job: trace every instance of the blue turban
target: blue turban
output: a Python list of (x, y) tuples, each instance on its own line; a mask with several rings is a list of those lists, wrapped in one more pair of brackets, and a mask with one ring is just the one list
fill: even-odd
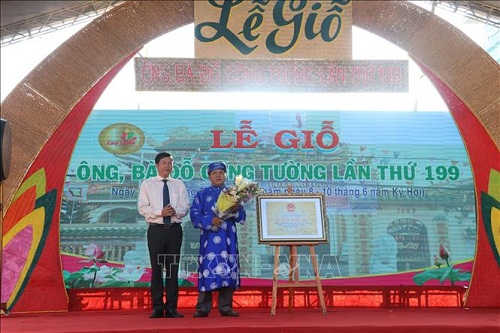
[(208, 174), (215, 170), (224, 170), (222, 171), (226, 172), (226, 165), (222, 162), (212, 162), (214, 163), (210, 163), (208, 167)]

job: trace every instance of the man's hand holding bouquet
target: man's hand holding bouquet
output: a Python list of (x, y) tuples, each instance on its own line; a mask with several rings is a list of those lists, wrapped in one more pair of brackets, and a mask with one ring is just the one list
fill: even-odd
[(255, 198), (258, 194), (262, 193), (258, 183), (245, 179), (242, 175), (238, 175), (235, 179), (234, 184), (228, 187), (220, 193), (220, 194), (214, 208), (214, 213), (222, 220), (235, 216), (237, 214), (239, 206)]

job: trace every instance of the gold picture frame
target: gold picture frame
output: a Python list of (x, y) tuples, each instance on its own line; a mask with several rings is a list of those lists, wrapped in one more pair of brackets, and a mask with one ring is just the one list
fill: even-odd
[(328, 243), (328, 232), (324, 194), (263, 194), (256, 197), (256, 210), (258, 225), (259, 243)]

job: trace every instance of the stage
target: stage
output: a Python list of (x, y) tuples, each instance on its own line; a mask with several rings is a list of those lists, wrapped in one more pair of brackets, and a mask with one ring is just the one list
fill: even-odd
[(205, 333), (220, 332), (222, 328), (240, 333), (253, 332), (285, 332), (289, 333), (313, 331), (318, 332), (398, 332), (411, 333), (415, 332), (492, 333), (500, 333), (500, 309), (432, 308), (328, 308), (325, 316), (319, 308), (278, 308), (275, 316), (271, 316), (269, 308), (237, 309), (241, 316), (236, 318), (222, 317), (214, 309), (208, 318), (193, 318), (194, 308), (179, 309), (185, 318), (171, 318), (149, 319), (150, 310), (132, 310), (80, 311), (60, 313), (17, 314), (1, 315), (1, 332), (6, 333), (22, 333), (27, 332), (48, 333), (97, 332), (101, 333), (120, 332), (166, 332), (170, 333), (199, 331)]
[(286, 288), (278, 292), (276, 315), (271, 315), (272, 288), (266, 287), (243, 288), (234, 295), (233, 306), (241, 314), (238, 318), (221, 317), (216, 309), (216, 296), (214, 300), (214, 307), (208, 318), (193, 318), (198, 291), (193, 287), (180, 288), (179, 311), (185, 318), (171, 318), (149, 319), (151, 311), (149, 288), (76, 289), (68, 291), (68, 311), (60, 312), (15, 313), (2, 314), (1, 331), (9, 333), (34, 332), (40, 333), (115, 332), (192, 332), (199, 329), (206, 333), (220, 331), (221, 327), (233, 329), (239, 333), (254, 332), (303, 332), (310, 330), (317, 332), (402, 332), (406, 333), (421, 332), (467, 332), (500, 333), (500, 308), (465, 308), (463, 301), (466, 288), (458, 286), (424, 287), (412, 286), (341, 286), (325, 286), (324, 291), (326, 302), (326, 315), (322, 314), (316, 291), (310, 288), (301, 288), (291, 291)]

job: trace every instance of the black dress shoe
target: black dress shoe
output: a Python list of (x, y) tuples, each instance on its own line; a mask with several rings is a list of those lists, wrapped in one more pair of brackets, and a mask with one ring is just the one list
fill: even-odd
[(164, 314), (162, 310), (154, 310), (150, 316), (150, 318), (163, 318), (164, 316)]
[(165, 317), (172, 318), (180, 318), (184, 317), (183, 315), (177, 312), (178, 311), (174, 309), (172, 310), (166, 310), (165, 315)]
[(221, 313), (221, 316), (236, 317), (240, 316), (239, 315), (238, 313), (232, 310), (229, 310), (229, 311)]
[(193, 317), (198, 318), (204, 317), (208, 317), (208, 313), (202, 312), (203, 311), (198, 311), (194, 313)]

